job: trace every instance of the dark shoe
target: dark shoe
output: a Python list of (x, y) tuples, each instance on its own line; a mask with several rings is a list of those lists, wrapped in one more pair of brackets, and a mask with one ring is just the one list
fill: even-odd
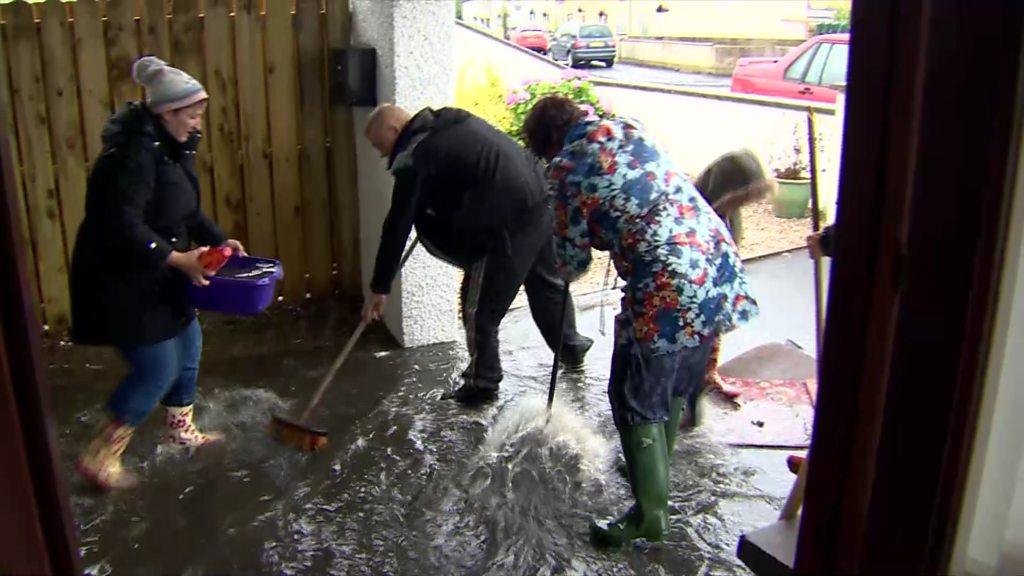
[(636, 502), (627, 512), (615, 520), (592, 523), (590, 527), (591, 540), (598, 547), (619, 547), (638, 538), (657, 543), (662, 540), (669, 527), (668, 502), (668, 456), (663, 424), (657, 423), (622, 428), (619, 433), (630, 474), (630, 482)]
[(498, 398), (498, 387), (484, 387), (469, 383), (465, 383), (457, 389), (444, 394), (441, 399), (449, 399), (468, 406), (474, 406), (492, 402)]
[(586, 355), (594, 344), (594, 339), (580, 335), (574, 344), (563, 346), (561, 362), (566, 370), (580, 370), (584, 368)]

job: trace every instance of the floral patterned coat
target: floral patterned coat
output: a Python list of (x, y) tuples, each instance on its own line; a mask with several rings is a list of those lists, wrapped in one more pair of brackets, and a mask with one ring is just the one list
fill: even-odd
[(547, 175), (555, 196), (556, 253), (561, 274), (570, 281), (585, 272), (591, 261), (591, 248), (610, 252), (619, 276), (625, 279), (623, 313), (632, 319), (635, 340), (656, 355), (699, 345), (706, 339), (726, 332), (757, 314), (757, 303), (751, 296), (737, 249), (726, 227), (692, 184), (650, 143), (644, 133), (629, 120), (583, 120), (570, 129), (561, 152), (550, 162)]

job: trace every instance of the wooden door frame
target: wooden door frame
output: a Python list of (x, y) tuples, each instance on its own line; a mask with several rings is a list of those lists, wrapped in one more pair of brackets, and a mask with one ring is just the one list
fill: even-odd
[(909, 0), (904, 2), (856, 1), (853, 6), (850, 69), (840, 199), (826, 334), (821, 356), (819, 393), (806, 498), (794, 565), (799, 573), (938, 573), (946, 570), (951, 556), (973, 441), (996, 307), (1020, 137), (1021, 57), (1024, 5), (1012, 0)]
[(26, 279), (24, 254), (9, 137), (0, 125), (0, 280), (0, 435), (4, 436), (0, 448), (0, 465), (4, 470), (0, 493), (0, 572), (34, 574), (78, 574), (78, 552), (59, 460), (50, 390), (44, 378), (39, 338), (41, 327), (33, 310), (36, 305)]

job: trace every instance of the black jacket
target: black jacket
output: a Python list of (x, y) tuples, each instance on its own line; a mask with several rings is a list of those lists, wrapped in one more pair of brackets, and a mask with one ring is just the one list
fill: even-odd
[(108, 121), (103, 133), (104, 148), (93, 167), (88, 181), (85, 216), (77, 235), (71, 269), (72, 337), (80, 344), (131, 346), (155, 343), (173, 337), (196, 316), (187, 296), (188, 278), (164, 262), (172, 250), (187, 251), (194, 244), (216, 246), (225, 242), (223, 233), (200, 209), (199, 189), (194, 167), (198, 134), (182, 145), (167, 133), (160, 121), (142, 105), (132, 103)]
[(371, 287), (374, 293), (387, 294), (398, 267), (402, 252), (414, 223), (421, 242), (433, 255), (465, 269), (490, 251), (509, 249), (509, 232), (536, 213), (548, 198), (542, 167), (536, 157), (482, 119), (457, 108), (426, 109), (414, 116), (398, 137), (388, 165), (395, 179), (391, 207), (384, 224)]

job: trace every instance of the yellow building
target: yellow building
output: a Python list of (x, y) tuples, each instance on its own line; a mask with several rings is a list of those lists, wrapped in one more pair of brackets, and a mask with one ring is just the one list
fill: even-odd
[(534, 0), (466, 0), (462, 6), (463, 20), (500, 34), (505, 27), (510, 30), (526, 24), (536, 24), (552, 32), (567, 21), (594, 23), (606, 22), (617, 34), (636, 37), (704, 39), (801, 40), (807, 38), (813, 25), (836, 9), (851, 6), (849, 0)]

